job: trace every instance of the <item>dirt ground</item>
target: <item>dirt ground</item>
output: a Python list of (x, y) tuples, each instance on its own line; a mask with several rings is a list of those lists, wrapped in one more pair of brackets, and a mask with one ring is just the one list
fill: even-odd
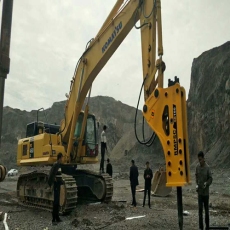
[[(114, 194), (112, 202), (108, 204), (99, 203), (84, 205), (78, 205), (75, 211), (69, 215), (60, 217), (64, 221), (56, 226), (51, 226), (51, 213), (44, 211), (25, 207), (18, 205), (16, 195), (16, 184), (17, 178), (7, 178), (4, 182), (0, 183), (0, 211), (8, 213), (8, 217), (7, 222), (10, 229), (19, 230), (23, 229), (27, 230), (70, 229), (111, 229), (124, 230), (135, 229), (152, 229), (161, 230), (166, 229), (171, 230), (178, 229), (177, 211), (176, 190), (174, 189), (169, 197), (163, 198), (155, 197), (151, 197), (152, 210), (147, 207), (142, 208), (143, 192), (137, 192), (136, 197), (138, 204), (136, 208), (130, 207), (131, 199), (131, 194), (128, 177), (128, 172), (123, 172), (122, 176), (115, 172), (114, 181)], [(230, 176), (229, 172), (217, 170), (213, 172), (213, 183), (210, 188), (210, 222), (212, 226), (227, 226), (230, 222)], [(188, 216), (184, 216), (184, 229), (192, 230), (198, 229), (198, 220), (197, 197), (194, 182), (192, 185), (183, 188), (183, 205), (184, 210), (189, 212)], [(140, 172), (139, 180), (140, 184), (137, 189), (143, 188), (144, 181), (142, 172)], [(141, 216), (143, 217), (129, 220), (125, 218)], [(4, 229), (3, 222), (0, 222), (0, 229)], [(192, 177), (192, 182), (195, 180)]]

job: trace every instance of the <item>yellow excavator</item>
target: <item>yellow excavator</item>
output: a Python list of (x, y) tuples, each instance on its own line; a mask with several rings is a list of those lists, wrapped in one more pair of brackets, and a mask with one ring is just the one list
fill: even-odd
[[(140, 143), (149, 144), (153, 141), (155, 134), (159, 137), (165, 155), (166, 165), (166, 171), (165, 175), (167, 187), (177, 187), (177, 194), (179, 225), (181, 230), (183, 224), (182, 187), (190, 182), (189, 157), (188, 144), (185, 89), (179, 85), (179, 79), (169, 80), (167, 89), (163, 87), (163, 74), (166, 68), (162, 58), (163, 54), (161, 12), (161, 0), (118, 0), (114, 6), (96, 36), (87, 43), (86, 49), (78, 61), (71, 84), (65, 108), (65, 115), (60, 126), (48, 124), (38, 121), (28, 124), (27, 128), (26, 137), (18, 141), (17, 160), (17, 166), (51, 166), (56, 160), (58, 152), (64, 154), (64, 160), (62, 168), (64, 184), (61, 189), (61, 212), (68, 212), (75, 208), (77, 200), (93, 200), (111, 201), (113, 193), (113, 186), (111, 178), (106, 174), (101, 174), (88, 170), (79, 170), (76, 165), (85, 164), (93, 164), (98, 162), (97, 126), (94, 115), (89, 114), (89, 103), (92, 84), (99, 73), (133, 27), (140, 30), (141, 34), (142, 54), (144, 99), (143, 114), (146, 121), (153, 131), (153, 135), (146, 141)], [(21, 174), (18, 179), (17, 190), (19, 201), (25, 205), (51, 210), (53, 199), (53, 194), (47, 187), (48, 170), (44, 168)], [(82, 109), (86, 99), (86, 104), (83, 112)], [(139, 20), (140, 25), (136, 25)], [(123, 76), (127, 78), (133, 76)]]

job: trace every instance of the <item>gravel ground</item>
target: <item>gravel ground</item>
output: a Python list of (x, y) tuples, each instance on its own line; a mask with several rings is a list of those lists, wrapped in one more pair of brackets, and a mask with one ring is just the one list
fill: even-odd
[[(44, 211), (29, 208), (18, 205), (16, 195), (16, 182), (17, 178), (8, 178), (0, 184), (0, 211), (8, 212), (8, 217), (7, 222), (10, 229), (40, 230), (57, 229), (115, 229), (120, 230), (139, 229), (174, 230), (178, 229), (176, 193), (175, 188), (168, 198), (151, 197), (151, 201), (152, 209), (142, 207), (143, 192), (137, 192), (136, 196), (138, 204), (136, 209), (130, 206), (131, 200), (131, 193), (128, 180), (124, 173), (119, 177), (117, 174), (114, 181), (114, 192), (113, 201), (109, 204), (100, 204), (100, 203), (85, 205), (78, 205), (75, 211), (69, 215), (60, 217), (64, 221), (56, 226), (51, 226), (51, 213)], [(210, 192), (210, 219), (211, 225), (225, 226), (230, 223), (230, 193), (229, 188), (230, 181), (228, 172), (219, 170), (214, 173), (214, 180)], [(184, 216), (184, 229), (192, 230), (198, 229), (198, 221), (197, 196), (193, 185), (183, 188), (183, 196), (184, 210), (189, 212), (188, 216)], [(143, 187), (143, 175), (139, 175), (140, 183), (139, 189)], [(128, 220), (125, 218), (138, 216), (144, 216), (140, 218)], [(0, 221), (0, 229), (4, 229), (3, 223)]]

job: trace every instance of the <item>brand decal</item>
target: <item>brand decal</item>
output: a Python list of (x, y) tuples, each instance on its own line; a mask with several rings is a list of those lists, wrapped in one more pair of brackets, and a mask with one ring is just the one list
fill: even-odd
[(104, 53), (112, 42), (117, 35), (120, 31), (122, 28), (122, 22), (121, 22), (116, 26), (115, 27), (115, 28), (113, 32), (110, 37), (109, 37), (107, 41), (102, 48), (102, 53)]
[(174, 120), (173, 127), (173, 138), (174, 142), (173, 140), (174, 148), (174, 155), (178, 155), (178, 142), (177, 127), (177, 118), (176, 105), (173, 105), (173, 122)]

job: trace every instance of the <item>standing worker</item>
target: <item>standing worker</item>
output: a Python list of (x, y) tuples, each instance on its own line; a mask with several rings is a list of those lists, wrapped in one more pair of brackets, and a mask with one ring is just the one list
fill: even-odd
[(131, 161), (130, 173), (129, 177), (130, 177), (131, 190), (132, 194), (132, 204), (135, 208), (136, 206), (136, 200), (135, 196), (136, 192), (136, 186), (139, 185), (138, 178), (139, 174), (137, 166), (135, 164), (134, 160)]
[(144, 194), (143, 207), (145, 206), (146, 194), (148, 190), (148, 202), (149, 208), (151, 208), (150, 201), (151, 186), (151, 182), (153, 177), (153, 175), (152, 171), (149, 166), (149, 162), (146, 162), (146, 168), (144, 172), (145, 185)]
[(53, 185), (54, 200), (53, 203), (52, 222), (53, 225), (56, 225), (57, 223), (62, 221), (59, 216), (60, 195), (60, 186), (63, 184), (61, 172), (61, 165), (63, 157), (62, 153), (58, 153), (57, 158), (57, 162), (55, 162), (50, 171), (49, 177), (48, 179), (48, 183), (50, 187)]
[(205, 219), (206, 229), (209, 229), (209, 186), (211, 185), (212, 181), (212, 176), (211, 171), (208, 164), (205, 162), (204, 155), (204, 154), (201, 150), (198, 154), (198, 158), (199, 162), (196, 167), (196, 174), (195, 172), (196, 178), (196, 191), (198, 192), (198, 196), (199, 216), (199, 229), (203, 230), (204, 229), (203, 224), (203, 206), (204, 204), (205, 214)]
[(103, 127), (103, 130), (101, 134), (101, 159), (100, 168), (100, 172), (104, 173), (104, 163), (105, 149), (107, 152), (107, 148), (106, 141), (107, 141), (106, 138), (106, 131), (107, 127), (105, 124)]
[(113, 171), (112, 166), (110, 162), (110, 160), (108, 157), (107, 162), (106, 173), (108, 173), (112, 178)]

